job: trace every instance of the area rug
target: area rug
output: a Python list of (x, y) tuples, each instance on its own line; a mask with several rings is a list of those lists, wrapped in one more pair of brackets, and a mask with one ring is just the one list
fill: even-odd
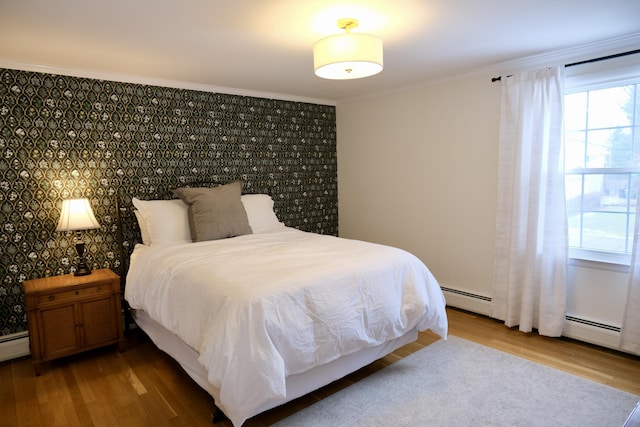
[(529, 426), (533, 427), (588, 426), (601, 427), (622, 426), (640, 397), (450, 335), (447, 341), (440, 340), (309, 407), (277, 423), (278, 427), (421, 426)]

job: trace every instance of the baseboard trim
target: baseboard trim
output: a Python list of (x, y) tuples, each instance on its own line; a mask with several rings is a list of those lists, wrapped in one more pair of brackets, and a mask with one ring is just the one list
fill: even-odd
[[(615, 326), (604, 324), (575, 316), (567, 316), (564, 326), (563, 336), (573, 339), (619, 351), (626, 352), (619, 347), (620, 335), (620, 328)], [(449, 306), (491, 317), (491, 298), (486, 296), (478, 295), (444, 286), (442, 288), (446, 301)]]
[(609, 348), (614, 350), (626, 352), (619, 347), (620, 337), (620, 332), (608, 328), (604, 328), (579, 321), (567, 319), (564, 325), (563, 336), (603, 347)]
[(23, 332), (0, 337), (0, 362), (2, 362), (30, 355), (28, 332)]
[(447, 303), (447, 305), (480, 314), (487, 316), (491, 316), (491, 298), (447, 287), (442, 287), (443, 292)]

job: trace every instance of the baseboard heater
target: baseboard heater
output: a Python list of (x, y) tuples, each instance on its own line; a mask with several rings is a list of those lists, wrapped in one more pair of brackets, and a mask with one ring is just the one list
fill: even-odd
[(566, 320), (590, 326), (620, 333), (621, 329), (620, 327), (605, 324), (598, 322), (592, 321), (571, 316), (565, 316)]
[(489, 297), (484, 296), (471, 293), (459, 290), (446, 287), (441, 287), (442, 290), (451, 293), (468, 297), (485, 301), (490, 302), (493, 300)]
[(27, 337), (28, 337), (28, 333), (27, 331), (23, 331), (23, 332), (16, 333), (8, 335), (2, 336), (0, 336), (0, 343), (3, 343), (20, 339)]
[[(620, 327), (607, 324), (569, 315), (566, 315), (565, 327), (563, 333), (566, 337), (609, 348), (620, 351), (619, 345)], [(490, 317), (492, 313), (491, 306), (492, 299), (493, 298), (447, 287), (442, 287), (442, 291), (446, 293), (447, 305)]]
[(20, 357), (29, 355), (29, 340), (27, 330), (22, 332), (16, 333), (0, 337), (0, 362)]

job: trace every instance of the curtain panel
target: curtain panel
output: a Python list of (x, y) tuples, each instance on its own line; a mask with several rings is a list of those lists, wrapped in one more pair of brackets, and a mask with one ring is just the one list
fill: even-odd
[(564, 186), (563, 110), (564, 90), (564, 67), (558, 66), (542, 70), (521, 72), (502, 80), (502, 94), (499, 151), (498, 196), (492, 312), (493, 317), (504, 321), (507, 326), (519, 326), (520, 331), (529, 332), (536, 327), (541, 335), (561, 336), (564, 324), (566, 301), (566, 280), (568, 264), (568, 244)]
[[(640, 252), (640, 215), (636, 205), (636, 218), (631, 262), (630, 266), (629, 281), (625, 310), (623, 316), (620, 340), (620, 348), (624, 350), (635, 354), (640, 355)], [(639, 183), (638, 194), (640, 194), (640, 185)]]

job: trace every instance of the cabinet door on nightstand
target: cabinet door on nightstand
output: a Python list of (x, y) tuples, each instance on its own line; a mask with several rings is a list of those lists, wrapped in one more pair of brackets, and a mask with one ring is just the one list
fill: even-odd
[(91, 347), (101, 345), (110, 342), (114, 342), (118, 336), (117, 326), (116, 322), (119, 318), (115, 305), (113, 295), (106, 298), (80, 303), (80, 309), (83, 322), (83, 326), (82, 330), (84, 338), (84, 347)]
[(41, 309), (38, 313), (41, 331), (40, 335), (41, 351), (41, 355), (43, 359), (53, 358), (76, 352), (80, 347), (78, 322), (75, 311), (75, 304), (70, 304)]

